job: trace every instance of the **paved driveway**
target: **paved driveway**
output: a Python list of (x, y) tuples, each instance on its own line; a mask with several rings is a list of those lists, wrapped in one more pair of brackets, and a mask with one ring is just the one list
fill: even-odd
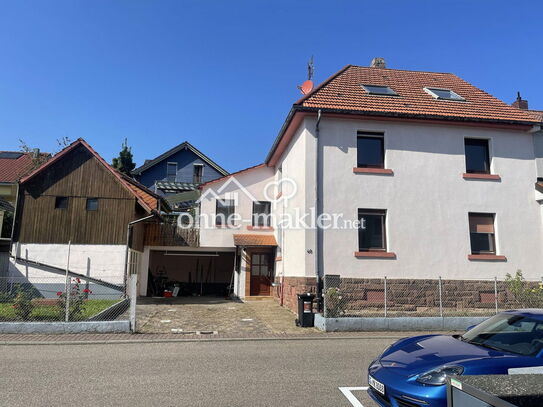
[(140, 300), (137, 307), (138, 323), (138, 331), (144, 333), (167, 333), (190, 334), (196, 332), (206, 335), (221, 334), (246, 336), (244, 335), (296, 334), (315, 334), (321, 332), (313, 328), (300, 328), (295, 326), (296, 315), (272, 300), (251, 301), (246, 303), (214, 297), (178, 297), (176, 298), (145, 298)]

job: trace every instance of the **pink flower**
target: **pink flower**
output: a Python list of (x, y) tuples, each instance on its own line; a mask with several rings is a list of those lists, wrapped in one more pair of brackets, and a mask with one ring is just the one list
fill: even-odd
[(62, 294), (61, 290), (60, 292), (59, 290), (57, 293), (57, 296), (61, 296)]
[(83, 292), (86, 293), (91, 293), (93, 292), (89, 289), (84, 289)]
[(77, 283), (79, 284), (81, 281), (79, 278), (76, 278)]

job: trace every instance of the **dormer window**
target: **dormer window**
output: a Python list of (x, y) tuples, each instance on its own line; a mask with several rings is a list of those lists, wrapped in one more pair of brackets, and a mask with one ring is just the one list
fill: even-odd
[(396, 96), (398, 96), (398, 94), (388, 86), (376, 85), (362, 84), (364, 85), (361, 85), (366, 92), (371, 95)]
[(449, 89), (435, 88), (430, 88), (426, 87), (425, 86), (424, 91), (434, 97), (436, 99), (445, 100), (466, 101), (463, 97), (459, 95), (455, 92)]

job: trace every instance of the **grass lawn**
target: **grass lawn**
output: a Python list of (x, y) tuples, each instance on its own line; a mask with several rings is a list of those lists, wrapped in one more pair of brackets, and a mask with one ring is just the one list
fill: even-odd
[[(47, 305), (35, 304), (28, 321), (55, 321), (64, 320), (64, 311), (61, 311), (57, 305)], [(83, 303), (81, 316), (77, 320), (84, 320), (89, 318), (120, 301), (118, 300), (99, 300), (88, 300)], [(0, 303), (0, 321), (22, 321), (22, 319), (17, 315), (13, 306), (13, 302), (8, 302), (4, 303)]]

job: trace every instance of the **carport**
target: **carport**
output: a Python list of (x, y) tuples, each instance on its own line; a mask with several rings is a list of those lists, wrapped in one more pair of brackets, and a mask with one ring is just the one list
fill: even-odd
[(234, 264), (234, 250), (184, 250), (184, 248), (150, 249), (147, 282), (147, 296), (163, 297), (165, 292), (171, 292), (173, 296), (199, 296), (212, 295), (224, 297), (228, 295), (233, 276)]

